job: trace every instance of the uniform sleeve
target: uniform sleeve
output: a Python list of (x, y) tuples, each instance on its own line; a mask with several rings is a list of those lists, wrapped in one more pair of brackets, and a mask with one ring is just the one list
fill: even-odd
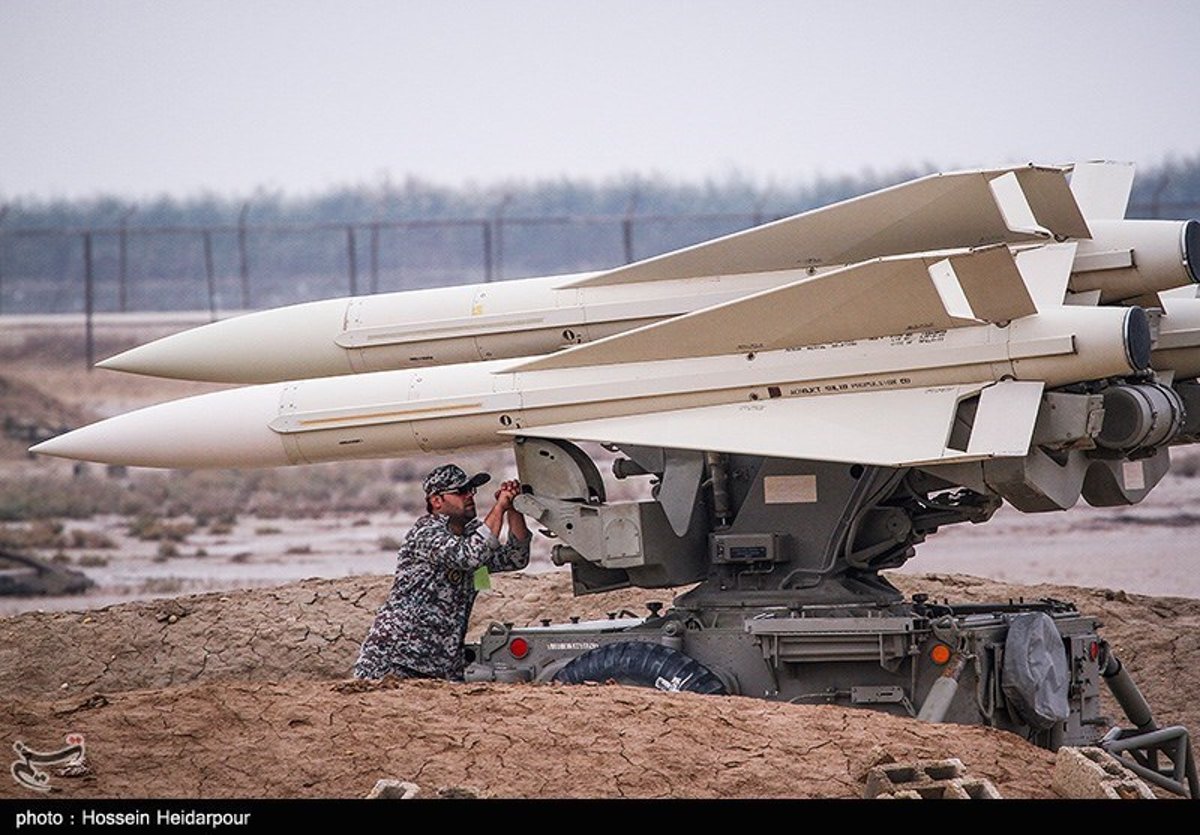
[(522, 541), (510, 533), (506, 544), (495, 549), (486, 564), (490, 570), (498, 572), (518, 570), (526, 567), (529, 563), (532, 534)]
[[(502, 547), (493, 533), (484, 525), (473, 526), (462, 536), (457, 536), (444, 524), (432, 521), (412, 532), (414, 552), (437, 564), (447, 567), (473, 570), (486, 565), (491, 567), (491, 561), (496, 553), (506, 550), (507, 546)], [(528, 552), (526, 543), (526, 561)]]

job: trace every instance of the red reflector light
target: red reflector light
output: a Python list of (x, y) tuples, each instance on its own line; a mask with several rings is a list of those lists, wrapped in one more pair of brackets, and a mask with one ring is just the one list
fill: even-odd
[(518, 637), (513, 639), (509, 644), (509, 651), (514, 658), (521, 659), (525, 657), (529, 651), (529, 647), (527, 641), (522, 638)]
[(944, 644), (938, 643), (933, 646), (930, 651), (930, 657), (934, 664), (941, 666), (946, 664), (950, 659), (952, 653), (950, 648)]
[(1089, 647), (1089, 654), (1090, 660), (1094, 661), (1097, 660), (1099, 653), (1099, 647), (1098, 642), (1092, 641)]

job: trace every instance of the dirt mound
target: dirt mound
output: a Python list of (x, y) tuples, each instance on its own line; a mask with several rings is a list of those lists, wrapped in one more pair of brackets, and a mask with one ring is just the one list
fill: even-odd
[(87, 411), (64, 403), (28, 383), (8, 377), (0, 376), (0, 459), (18, 459), (26, 457), (28, 446), (71, 429), (84, 425), (94, 419)]
[[(83, 612), (29, 613), (0, 620), (0, 697), (37, 698), (167, 687), (205, 680), (261, 681), (314, 678), (339, 679), (349, 676), (361, 642), (390, 586), (390, 577), (360, 576), (334, 580), (314, 579), (274, 588), (215, 593), (119, 605)], [(493, 590), (480, 596), (473, 613), (470, 634), (476, 636), (492, 621), (531, 625), (546, 617), (562, 620), (571, 614), (591, 619), (624, 609), (645, 613), (644, 600), (670, 601), (671, 590), (654, 593), (636, 589), (572, 599), (567, 572), (547, 574), (508, 574), (493, 576)]]
[[(65, 728), (85, 735), (91, 777), (52, 780), (65, 797), (364, 797), (379, 778), (416, 782), (428, 795), (440, 787), (470, 787), (493, 797), (860, 797), (866, 769), (891, 759), (961, 757), (971, 775), (989, 778), (1006, 797), (1048, 797), (1053, 755), (1013, 736), (987, 729), (926, 725), (885, 715), (839, 708), (774, 704), (748, 698), (669, 694), (620, 686), (587, 687), (483, 684), (456, 685), (429, 681), (389, 682), (372, 687), (312, 681), (205, 683), (165, 690), (135, 691), (98, 699), (20, 704), (0, 701), (0, 722), (24, 741), (60, 740)], [(0, 781), (0, 796), (19, 796), (21, 789), (11, 781)]]
[[(1053, 755), (1009, 734), (982, 728), (927, 724), (863, 710), (772, 703), (741, 697), (710, 697), (618, 687), (387, 682), (377, 685), (347, 680), (359, 643), (388, 587), (388, 577), (357, 577), (338, 580), (311, 580), (271, 589), (124, 604), (82, 613), (32, 613), (0, 620), (0, 726), (8, 729), (4, 741), (54, 747), (70, 731), (85, 735), (91, 775), (51, 780), (64, 797), (362, 797), (383, 778), (415, 781), (428, 795), (440, 787), (470, 786), (488, 797), (857, 797), (867, 768), (890, 760), (961, 758), (972, 776), (989, 778), (1006, 797), (1048, 797)], [(1120, 592), (1052, 586), (1014, 586), (961, 576), (894, 577), (906, 590), (966, 601), (1051, 596), (1070, 600), (1105, 622), (1104, 632), (1132, 671), (1163, 724), (1200, 725), (1194, 694), (1200, 684), (1200, 600), (1141, 597)], [(494, 620), (531, 625), (543, 617), (596, 617), (626, 609), (643, 612), (646, 600), (670, 600), (672, 593), (629, 590), (573, 600), (565, 572), (544, 575), (500, 575), (476, 606), (472, 635)], [(0, 796), (23, 796), (19, 785), (0, 781)]]

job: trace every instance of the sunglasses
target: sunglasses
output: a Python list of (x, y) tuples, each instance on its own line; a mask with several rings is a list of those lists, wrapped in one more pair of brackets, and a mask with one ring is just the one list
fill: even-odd
[(476, 494), (476, 487), (467, 487), (458, 490), (446, 491), (442, 491), (439, 495), (444, 495), (471, 496)]

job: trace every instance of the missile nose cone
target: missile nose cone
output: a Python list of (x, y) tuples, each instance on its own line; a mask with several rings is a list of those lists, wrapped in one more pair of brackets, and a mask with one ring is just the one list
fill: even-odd
[(281, 438), (266, 425), (278, 413), (281, 386), (256, 386), (201, 395), (148, 407), (83, 427), (35, 445), (30, 451), (38, 454), (106, 464), (167, 468), (241, 468), (290, 465), (294, 463), (287, 454)]
[(224, 338), (220, 330), (214, 333), (208, 330), (214, 325), (206, 325), (168, 336), (130, 349), (95, 363), (97, 368), (171, 379), (224, 383), (245, 383), (266, 382), (254, 378), (252, 370), (259, 355), (239, 333), (235, 338)]
[(44, 455), (69, 458), (73, 457), (67, 453), (67, 448), (71, 445), (62, 441), (71, 433), (65, 433), (65, 434), (43, 441), (29, 448), (28, 452)]
[(106, 444), (98, 443), (97, 433), (91, 431), (98, 423), (90, 426), (68, 432), (41, 442), (29, 448), (29, 452), (34, 454), (94, 463), (125, 463), (106, 458)]
[(146, 349), (155, 346), (158, 342), (152, 342), (147, 345), (139, 346), (95, 363), (95, 367), (111, 370), (155, 376), (171, 377), (170, 372), (174, 369), (169, 365), (156, 360), (161, 352)]
[(247, 314), (189, 329), (131, 349), (96, 363), (100, 368), (168, 378), (223, 383), (253, 384), (353, 372), (345, 351), (334, 340), (341, 331), (346, 300), (329, 300)]
[(254, 348), (253, 332), (234, 324), (237, 319), (205, 325), (168, 336), (133, 348), (97, 363), (98, 368), (166, 378), (214, 382), (264, 382), (254, 378), (253, 367), (263, 354)]

